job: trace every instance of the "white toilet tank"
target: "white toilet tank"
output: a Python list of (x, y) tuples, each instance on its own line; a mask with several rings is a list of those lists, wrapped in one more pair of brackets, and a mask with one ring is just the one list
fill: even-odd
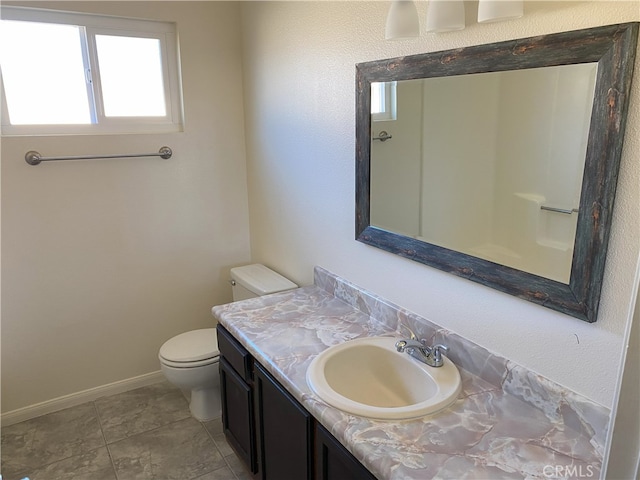
[(290, 290), (298, 287), (296, 284), (272, 270), (261, 264), (253, 264), (244, 266), (232, 268), (230, 272), (233, 297), (234, 301), (242, 300), (279, 292)]

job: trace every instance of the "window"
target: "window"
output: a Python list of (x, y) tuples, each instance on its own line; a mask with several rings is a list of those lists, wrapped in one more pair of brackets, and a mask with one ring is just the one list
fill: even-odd
[(181, 130), (182, 114), (175, 24), (162, 22), (2, 6), (0, 25), (0, 66), (3, 93), (2, 110), (2, 134), (33, 134), (166, 132)]
[(397, 116), (396, 108), (397, 86), (396, 80), (391, 82), (371, 82), (371, 109), (372, 121), (385, 121), (396, 120)]

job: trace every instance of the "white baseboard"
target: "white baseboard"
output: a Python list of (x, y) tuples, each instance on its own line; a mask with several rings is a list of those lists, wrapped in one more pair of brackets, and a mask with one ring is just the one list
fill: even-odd
[(164, 380), (164, 376), (160, 370), (142, 375), (100, 386), (63, 396), (39, 403), (4, 413), (0, 417), (0, 422), (3, 427), (7, 426), (70, 407), (94, 400), (104, 396), (121, 393), (141, 387), (151, 385)]

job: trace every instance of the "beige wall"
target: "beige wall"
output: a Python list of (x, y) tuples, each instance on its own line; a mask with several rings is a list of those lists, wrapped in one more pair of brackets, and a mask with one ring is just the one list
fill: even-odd
[[(185, 132), (165, 135), (126, 135), (2, 138), (2, 412), (7, 412), (65, 395), (159, 370), (157, 350), (166, 339), (188, 329), (212, 326), (210, 306), (232, 300), (227, 278), (229, 267), (250, 261), (243, 113), (239, 3), (206, 2), (78, 2), (62, 3), (26, 2), (30, 5), (178, 22), (184, 90)], [(43, 163), (36, 167), (25, 164), (24, 153), (32, 149), (48, 155), (155, 152), (161, 145), (169, 145), (174, 151), (173, 159), (126, 159)]]
[(253, 260), (276, 266), (296, 283), (311, 283), (313, 265), (320, 265), (483, 346), (609, 407), (613, 407), (633, 305), (633, 281), (640, 254), (640, 69), (637, 63), (631, 103), (598, 323), (590, 324), (354, 241), (355, 64), (366, 61), (615, 23), (640, 20), (638, 2), (568, 2), (525, 2), (525, 17), (514, 21), (481, 25), (472, 20), (478, 3), (469, 2), (467, 28), (457, 32), (424, 35), (413, 41), (385, 42), (383, 33), (388, 2), (259, 2), (243, 4), (243, 55), (245, 86), (247, 154)]

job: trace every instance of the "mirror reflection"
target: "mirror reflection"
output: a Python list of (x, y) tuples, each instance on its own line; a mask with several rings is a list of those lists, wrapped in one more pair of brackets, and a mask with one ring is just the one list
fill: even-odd
[(372, 226), (564, 283), (569, 285), (598, 63), (569, 65), (390, 82), (371, 82), (371, 164), (370, 221)]

